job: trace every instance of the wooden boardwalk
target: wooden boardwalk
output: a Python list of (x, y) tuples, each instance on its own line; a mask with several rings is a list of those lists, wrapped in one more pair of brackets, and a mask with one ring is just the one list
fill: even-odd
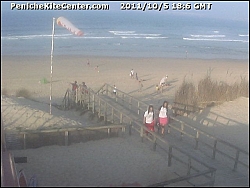
[[(179, 148), (183, 151), (185, 151), (188, 155), (198, 159), (204, 162), (209, 166), (217, 169), (216, 172), (214, 186), (249, 186), (249, 166), (248, 162), (249, 158), (249, 153), (237, 147), (230, 143), (224, 141), (220, 139), (206, 133), (182, 121), (175, 117), (171, 117), (168, 134), (166, 134), (163, 140), (170, 145)], [(130, 117), (131, 119), (139, 124), (142, 124), (143, 114), (146, 111), (149, 104), (147, 104), (129, 95), (124, 92), (117, 90), (117, 94), (115, 96), (112, 92), (112, 86), (106, 84), (103, 88), (99, 90), (98, 94), (108, 103), (113, 105), (117, 109), (124, 114)], [(143, 139), (147, 136), (139, 134)], [(157, 146), (154, 147), (158, 148)]]
[[(162, 153), (165, 156), (169, 166), (174, 165), (176, 162), (184, 164), (185, 168), (177, 167), (176, 171), (179, 177), (165, 182), (159, 182), (153, 186), (176, 185), (183, 185), (187, 183), (190, 185), (199, 186), (249, 186), (249, 163), (248, 165), (249, 153), (233, 145), (206, 133), (175, 117), (171, 117), (168, 132), (164, 137), (160, 136), (157, 132), (152, 132), (148, 136), (144, 133), (147, 129), (142, 123), (144, 113), (147, 109), (149, 104), (147, 104), (126, 93), (116, 89), (116, 94), (113, 93), (113, 87), (105, 83), (97, 92), (94, 91), (89, 88), (82, 91), (78, 91), (73, 100), (69, 91), (66, 92), (61, 109), (65, 110), (70, 109), (73, 101), (78, 102), (72, 106), (83, 110), (84, 111), (89, 110), (105, 122), (108, 133), (112, 125), (122, 125), (121, 130), (129, 135), (136, 135), (143, 142), (152, 146), (152, 150)], [(65, 139), (65, 146), (68, 142), (68, 130), (60, 130), (64, 131)]]

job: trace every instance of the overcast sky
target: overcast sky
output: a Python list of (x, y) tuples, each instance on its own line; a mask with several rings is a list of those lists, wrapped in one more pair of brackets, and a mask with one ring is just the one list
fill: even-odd
[[(154, 11), (152, 12), (162, 14), (166, 13), (181, 14), (194, 14), (198, 16), (202, 16), (215, 18), (228, 19), (235, 20), (248, 21), (249, 13), (249, 2), (247, 1), (233, 1), (235, 2), (227, 1), (216, 2), (212, 1), (207, 1), (205, 2), (212, 3), (212, 10), (195, 10), (192, 5), (192, 10), (187, 11), (189, 10), (181, 11), (174, 11), (170, 9), (166, 11)], [(91, 4), (95, 3), (108, 4), (110, 5), (110, 10), (115, 10), (120, 11), (121, 5), (122, 2), (127, 3), (125, 2), (138, 3), (151, 2), (149, 1), (99, 1), (93, 2), (95, 1), (86, 2), (88, 1), (73, 1), (75, 2), (67, 2), (69, 3), (82, 3), (87, 4), (87, 3)], [(193, 5), (195, 3), (199, 3), (202, 1), (157, 1), (158, 3), (163, 2), (168, 3), (171, 5), (173, 3), (190, 3)], [(10, 10), (10, 3), (12, 3), (16, 1), (7, 1), (5, 2), (1, 2), (2, 6), (2, 10)], [(34, 1), (19, 1), (19, 2), (15, 2), (21, 4), (29, 2), (30, 3), (34, 3)], [(68, 1), (46, 1), (48, 4), (48, 2), (52, 2), (59, 3), (66, 2)], [(45, 2), (43, 1), (36, 1), (37, 4)], [(151, 11), (146, 11), (142, 13), (151, 13), (152, 11)], [(156, 3), (154, 0), (152, 3)]]

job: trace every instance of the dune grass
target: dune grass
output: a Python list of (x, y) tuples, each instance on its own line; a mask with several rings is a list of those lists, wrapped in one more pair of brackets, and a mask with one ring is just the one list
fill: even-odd
[(27, 99), (31, 99), (31, 95), (30, 91), (29, 91), (26, 89), (23, 88), (16, 91), (16, 97), (23, 97)]
[(183, 82), (176, 92), (175, 95), (175, 102), (197, 106), (197, 105), (202, 106), (201, 104), (218, 103), (229, 101), (231, 101), (238, 98), (239, 97), (249, 97), (249, 81), (242, 77), (240, 82), (236, 82), (230, 85), (222, 81), (215, 81), (211, 78), (210, 74), (207, 74), (205, 78), (201, 79), (198, 83), (198, 87), (195, 87), (195, 84), (191, 82), (187, 82), (184, 77)]

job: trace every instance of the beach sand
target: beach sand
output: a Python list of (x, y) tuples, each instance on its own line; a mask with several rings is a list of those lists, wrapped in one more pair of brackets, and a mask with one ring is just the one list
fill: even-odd
[[(125, 92), (157, 107), (161, 105), (164, 100), (168, 100), (171, 104), (174, 100), (174, 95), (184, 78), (197, 84), (199, 80), (205, 77), (210, 69), (212, 79), (229, 83), (240, 82), (241, 77), (248, 79), (248, 60), (212, 60), (188, 59), (142, 58), (90, 57), (72, 56), (54, 56), (53, 63), (52, 96), (52, 103), (61, 104), (66, 91), (76, 79), (79, 83), (84, 81), (86, 85), (96, 91), (105, 83), (112, 85)], [(144, 185), (164, 180), (166, 163), (162, 164), (157, 162), (163, 160), (160, 155), (152, 154), (151, 150), (146, 151), (143, 145), (133, 144), (123, 138), (113, 138), (102, 141), (98, 141), (76, 144), (67, 147), (61, 146), (51, 146), (33, 149), (14, 151), (16, 155), (27, 156), (29, 161), (25, 169), (29, 177), (35, 173), (41, 177), (39, 185), (112, 185), (118, 185), (124, 183), (132, 183), (137, 182)], [(79, 116), (79, 112), (71, 111), (60, 111), (52, 106), (52, 115), (49, 114), (50, 83), (44, 84), (38, 81), (45, 78), (50, 82), (50, 56), (3, 56), (1, 64), (2, 68), (1, 90), (10, 97), (3, 96), (1, 110), (6, 130), (18, 127), (29, 129), (38, 129), (46, 127), (89, 126), (98, 124), (98, 120), (90, 121), (87, 116)], [(248, 98), (243, 97), (231, 102), (224, 103), (211, 109), (215, 113), (225, 116), (241, 123), (236, 129), (228, 129), (225, 133), (221, 127), (212, 127), (211, 132), (236, 144), (242, 145), (245, 149), (249, 124)], [(171, 85), (165, 89), (163, 93), (156, 94), (155, 87), (167, 73), (168, 81)], [(15, 98), (16, 91), (20, 89), (26, 89), (31, 92), (32, 98), (39, 102), (30, 101), (23, 98)], [(143, 80), (142, 92), (138, 92), (139, 86), (138, 81), (129, 77), (131, 68), (137, 72), (139, 79)], [(147, 163), (147, 156), (152, 157), (152, 163)], [(148, 168), (153, 175), (149, 179)], [(158, 171), (162, 176), (155, 175), (154, 171)], [(115, 148), (107, 149), (109, 144)], [(98, 64), (99, 72), (94, 69)], [(126, 168), (122, 170), (119, 163)], [(89, 58), (90, 66), (86, 65)], [(113, 146), (111, 142), (118, 142)], [(237, 129), (241, 130), (235, 135)], [(130, 157), (136, 161), (131, 162)], [(244, 132), (243, 137), (239, 133)], [(55, 181), (50, 178), (56, 177)], [(100, 148), (93, 151), (95, 147)], [(97, 157), (92, 159), (91, 155)], [(73, 164), (74, 160), (79, 162)], [(228, 125), (232, 127), (238, 125)], [(99, 168), (92, 167), (97, 165)], [(138, 151), (141, 146), (142, 150)]]

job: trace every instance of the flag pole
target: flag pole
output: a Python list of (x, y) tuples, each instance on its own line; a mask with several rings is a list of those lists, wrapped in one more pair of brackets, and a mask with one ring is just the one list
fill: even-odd
[(53, 57), (54, 43), (54, 31), (55, 23), (55, 19), (53, 16), (53, 21), (52, 32), (52, 36), (51, 51), (51, 66), (50, 81), (50, 115), (52, 114), (51, 109), (52, 95), (52, 80), (53, 66)]

